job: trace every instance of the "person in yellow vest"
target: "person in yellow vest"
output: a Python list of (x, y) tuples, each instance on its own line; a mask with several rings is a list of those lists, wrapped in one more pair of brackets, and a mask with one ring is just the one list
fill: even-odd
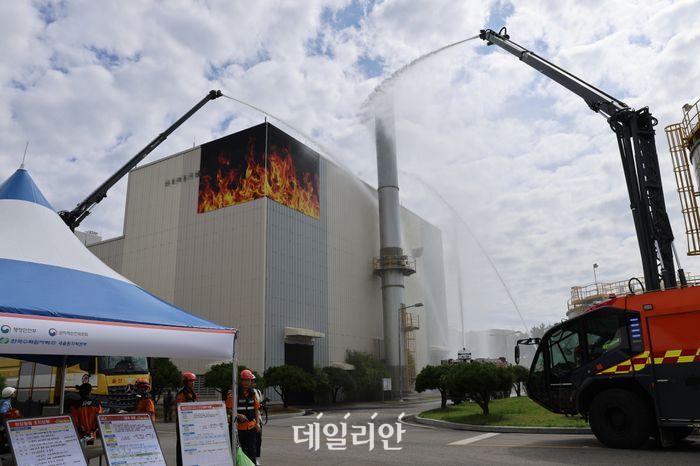
[(154, 423), (155, 423), (156, 419), (155, 405), (152, 397), (150, 393), (151, 386), (148, 380), (143, 378), (141, 378), (136, 380), (136, 385), (138, 401), (136, 409), (136, 412), (144, 413), (148, 413)]
[(238, 433), (238, 437), (241, 449), (251, 461), (255, 462), (257, 457), (256, 438), (256, 434), (261, 428), (259, 421), (259, 415), (260, 403), (252, 387), (252, 382), (255, 378), (253, 374), (250, 370), (244, 369), (240, 375), (240, 383), (238, 391), (236, 424)]

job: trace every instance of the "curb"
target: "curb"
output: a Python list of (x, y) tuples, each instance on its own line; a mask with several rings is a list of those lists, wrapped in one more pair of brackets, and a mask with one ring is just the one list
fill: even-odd
[(416, 415), (413, 419), (415, 423), (456, 430), (462, 430), (482, 432), (507, 433), (544, 434), (592, 434), (591, 428), (543, 427), (528, 427), (506, 426), (488, 426), (464, 424), (421, 417)]

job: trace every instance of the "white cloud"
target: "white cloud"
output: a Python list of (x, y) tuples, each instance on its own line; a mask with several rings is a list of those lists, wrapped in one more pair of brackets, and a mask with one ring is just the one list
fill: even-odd
[[(0, 179), (18, 167), (25, 141), (31, 141), (28, 167), (56, 208), (70, 208), (211, 89), (217, 88), (277, 115), (332, 151), (332, 157), (372, 184), (377, 183), (372, 134), (358, 116), (359, 107), (384, 77), (422, 54), (477, 33), (499, 2), (474, 2), (389, 0), (380, 2), (321, 1), (287, 2), (174, 1), (100, 2), (72, 1), (0, 2), (0, 27), (3, 31), (3, 59), (0, 65)], [(623, 280), (641, 269), (615, 138), (604, 119), (588, 110), (583, 101), (506, 53), (477, 39), (448, 50), (415, 67), (396, 87), (399, 162), (402, 170), (419, 175), (447, 198), (479, 238), (500, 271), (529, 323), (557, 320), (563, 315), (570, 286), (592, 282), (592, 263), (598, 263), (600, 280)], [(507, 23), (512, 39), (638, 108), (648, 105), (660, 121), (657, 141), (669, 209), (676, 235), (682, 240), (683, 229), (662, 127), (681, 119), (680, 106), (699, 97), (697, 88), (699, 31), (692, 27), (700, 18), (699, 0), (576, 2), (572, 0), (516, 1)], [(500, 326), (519, 328), (519, 319), (488, 263), (463, 227), (459, 227), (468, 323), (473, 328)], [(210, 103), (150, 156), (149, 161), (261, 121), (262, 115), (232, 101), (223, 99)], [(443, 228), (447, 251), (454, 251), (452, 215), (431, 192), (410, 176), (401, 175), (403, 203)], [(83, 225), (109, 236), (121, 233), (126, 185), (122, 181)], [(384, 75), (371, 79), (359, 60), (371, 59)], [(700, 272), (700, 266), (688, 258), (685, 269)], [(450, 285), (451, 307), (456, 308), (454, 285)]]

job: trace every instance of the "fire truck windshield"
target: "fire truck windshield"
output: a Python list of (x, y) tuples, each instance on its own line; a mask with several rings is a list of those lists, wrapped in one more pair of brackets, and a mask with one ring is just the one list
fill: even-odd
[(143, 357), (119, 356), (109, 356), (105, 357), (99, 357), (99, 371), (107, 375), (117, 374), (147, 373), (148, 369), (147, 358)]

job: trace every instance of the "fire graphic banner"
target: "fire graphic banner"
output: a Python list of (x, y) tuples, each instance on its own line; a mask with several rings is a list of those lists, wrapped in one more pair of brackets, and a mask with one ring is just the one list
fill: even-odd
[(265, 123), (202, 145), (201, 154), (198, 203), (197, 213), (203, 213), (265, 197), (269, 198), (315, 219), (320, 219), (319, 183), (319, 155), (293, 138), (271, 125)]

